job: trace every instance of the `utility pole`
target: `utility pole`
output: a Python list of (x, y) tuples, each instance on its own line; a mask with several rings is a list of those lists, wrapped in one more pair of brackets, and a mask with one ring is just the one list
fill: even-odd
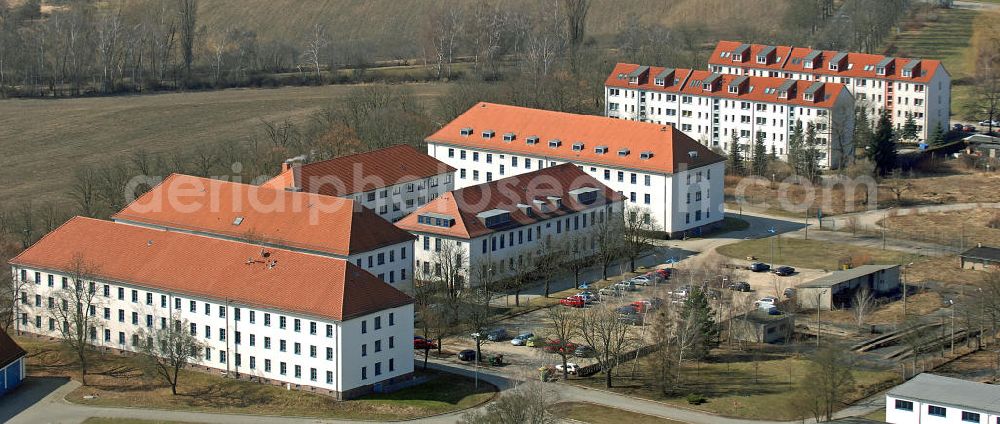
[(950, 348), (952, 357), (955, 353), (955, 310), (956, 306), (954, 300), (951, 300), (951, 344)]
[(817, 328), (816, 343), (817, 347), (820, 347), (821, 329), (821, 323), (822, 325), (821, 316), (821, 298), (826, 292), (825, 288), (817, 294), (816, 309), (817, 307)]

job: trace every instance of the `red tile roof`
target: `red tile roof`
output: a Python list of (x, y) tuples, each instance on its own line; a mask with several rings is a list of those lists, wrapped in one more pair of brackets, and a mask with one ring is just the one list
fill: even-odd
[(25, 356), (28, 353), (22, 348), (2, 329), (0, 329), (0, 368), (4, 368), (18, 359)]
[[(844, 84), (834, 83), (823, 83), (825, 97), (819, 101), (805, 101), (802, 95), (815, 81), (795, 81), (796, 91), (795, 97), (790, 99), (780, 99), (776, 88), (790, 80), (781, 78), (757, 77), (747, 76), (747, 85), (753, 89), (739, 93), (728, 93), (729, 84), (742, 76), (727, 74), (718, 74), (721, 82), (715, 90), (710, 92), (703, 89), (700, 82), (714, 73), (708, 71), (684, 69), (675, 69), (674, 78), (662, 86), (655, 84), (655, 76), (667, 68), (659, 67), (649, 67), (648, 78), (637, 84), (629, 84), (628, 74), (638, 69), (640, 65), (634, 64), (618, 63), (605, 82), (605, 86), (664, 92), (716, 97), (750, 101), (797, 105), (820, 108), (832, 108), (841, 94), (847, 95)], [(618, 77), (625, 74), (624, 78)]]
[[(398, 227), (411, 231), (437, 234), (468, 239), (498, 231), (503, 231), (592, 208), (623, 201), (622, 195), (606, 186), (570, 162), (555, 166), (445, 193), (397, 222)], [(488, 228), (477, 214), (495, 209), (510, 212), (510, 222), (500, 227)], [(425, 214), (450, 217), (456, 221), (450, 228), (420, 223), (418, 217)], [(599, 190), (593, 202), (583, 204), (569, 192), (580, 188), (591, 188)], [(536, 200), (552, 205), (549, 195), (560, 198), (562, 207), (543, 211), (535, 204)], [(528, 215), (518, 207), (519, 204), (532, 206), (533, 214)]]
[[(438, 143), (517, 154), (556, 158), (563, 160), (662, 173), (673, 173), (726, 160), (670, 125), (663, 125), (589, 115), (583, 115), (513, 106), (480, 102), (427, 138), (427, 143)], [(509, 132), (516, 134), (515, 141), (505, 142), (503, 135)], [(482, 138), (485, 130), (495, 131), (494, 138)], [(532, 136), (538, 137), (538, 144), (527, 144), (526, 139)], [(609, 150), (601, 155), (594, 150), (599, 146), (606, 146)], [(472, 134), (467, 136), (460, 135), (463, 128), (472, 128)], [(550, 147), (550, 140), (560, 140), (561, 144), (555, 148)], [(643, 151), (653, 153), (650, 159), (640, 158)], [(574, 143), (583, 143), (583, 150), (573, 150)], [(622, 157), (617, 153), (626, 148), (630, 153)], [(693, 158), (688, 152), (698, 152)]]
[[(874, 66), (889, 56), (851, 52), (847, 52), (847, 62), (851, 67), (837, 71), (828, 70), (828, 61), (838, 54), (838, 51), (823, 50), (820, 61), (816, 69), (808, 69), (803, 67), (801, 59), (807, 56), (813, 49), (806, 47), (776, 46), (776, 63), (765, 65), (756, 63), (756, 54), (768, 46), (757, 44), (750, 44), (750, 58), (743, 62), (733, 62), (731, 57), (721, 57), (727, 52), (731, 52), (744, 43), (733, 41), (719, 41), (709, 59), (709, 65), (737, 66), (745, 68), (781, 70), (791, 72), (859, 78), (885, 79), (923, 83), (929, 82), (938, 70), (946, 71), (939, 60), (921, 59), (895, 58), (893, 72), (884, 76), (877, 75)], [(902, 70), (912, 60), (919, 60), (921, 72), (917, 77), (902, 77)], [(865, 66), (871, 66), (870, 70), (865, 70)]]
[(116, 221), (142, 224), (222, 236), (239, 240), (259, 240), (269, 245), (344, 256), (412, 240), (413, 236), (399, 229), (373, 212), (350, 199), (266, 188), (250, 185), (177, 174), (173, 174), (112, 217)]
[(304, 192), (321, 194), (329, 196), (342, 196), (369, 191), (390, 186), (424, 179), (446, 173), (454, 173), (454, 168), (408, 145), (398, 145), (392, 147), (301, 165), (296, 175), (294, 166), (262, 185), (274, 188), (297, 186)]
[(412, 303), (412, 298), (346, 260), (284, 250), (267, 248), (265, 257), (260, 246), (178, 232), (160, 230), (81, 217), (74, 217), (10, 261), (12, 265), (59, 271), (71, 271), (71, 264), (78, 259), (89, 269), (91, 278), (132, 284), (137, 286), (191, 296), (197, 296), (262, 308), (269, 308), (337, 320), (343, 320)]

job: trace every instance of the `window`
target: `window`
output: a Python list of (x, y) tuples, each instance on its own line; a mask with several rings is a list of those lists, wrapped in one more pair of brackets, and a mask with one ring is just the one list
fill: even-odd
[(382, 375), (381, 374), (381, 362), (376, 362), (375, 365), (374, 372), (376, 376)]
[(211, 315), (210, 314), (211, 306), (210, 304), (206, 302), (204, 306), (204, 314), (207, 316)]
[(293, 346), (293, 353), (296, 355), (301, 355), (302, 350), (301, 345), (301, 343), (297, 342), (295, 342)]
[(366, 334), (367, 332), (367, 321), (365, 320), (364, 319), (361, 323), (361, 332), (362, 334)]
[(266, 349), (270, 349), (271, 347), (271, 338), (266, 336), (264, 338), (264, 348)]
[(895, 409), (900, 410), (909, 411), (913, 411), (913, 403), (909, 401), (901, 400), (897, 399), (896, 401), (895, 399)]
[(327, 324), (326, 327), (326, 337), (331, 338), (333, 337), (333, 325)]
[(326, 383), (328, 384), (332, 384), (334, 383), (333, 378), (333, 372), (331, 371), (327, 371), (326, 374)]
[(381, 318), (380, 316), (376, 316), (375, 318), (374, 316), (374, 329), (376, 330), (381, 329), (382, 325), (381, 324)]
[(294, 319), (293, 326), (295, 332), (301, 332), (301, 320), (299, 319)]
[(288, 351), (287, 350), (287, 344), (286, 340), (281, 339), (280, 341), (279, 339), (279, 351), (284, 352)]
[(279, 373), (282, 375), (286, 375), (287, 373), (287, 364), (284, 362), (280, 362), (279, 365)]
[(328, 347), (326, 349), (326, 360), (331, 361), (332, 361), (334, 356), (333, 349), (334, 348)]
[(947, 413), (947, 409), (943, 407), (932, 405), (928, 405), (928, 414), (932, 416), (946, 417)]
[(271, 360), (269, 359), (265, 359), (265, 372), (271, 372)]
[(366, 344), (362, 344), (361, 347), (361, 356), (367, 356), (367, 346)]
[(964, 422), (968, 422), (979, 423), (980, 421), (980, 414), (972, 412), (964, 411), (962, 411), (962, 421)]
[(310, 322), (310, 334), (312, 335), (316, 335), (317, 333), (317, 323), (315, 322)]
[(255, 311), (251, 310), (249, 312), (249, 320), (251, 324), (255, 323)]
[(394, 348), (394, 336), (390, 336), (388, 339), (388, 348), (390, 349)]
[(374, 352), (381, 352), (381, 340), (376, 340), (374, 343)]
[(269, 326), (271, 325), (270, 314), (268, 313), (264, 313), (264, 324), (265, 326)]
[(361, 378), (362, 380), (366, 380), (367, 378), (367, 367), (362, 367), (361, 370)]
[(287, 325), (287, 318), (284, 316), (279, 316), (279, 328), (282, 329), (286, 329)]
[[(119, 300), (124, 300), (124, 295), (125, 291), (124, 288), (119, 287), (118, 290), (118, 296), (117, 296)], [(195, 312), (193, 308), (191, 312)]]
[(249, 361), (249, 365), (250, 369), (256, 369), (256, 361), (254, 356), (250, 356)]

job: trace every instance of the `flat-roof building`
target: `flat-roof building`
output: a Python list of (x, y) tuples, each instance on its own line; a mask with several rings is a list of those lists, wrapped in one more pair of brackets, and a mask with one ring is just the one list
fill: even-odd
[(1000, 386), (981, 383), (926, 373), (922, 373), (886, 392), (886, 422), (896, 424), (980, 423), (987, 424), (1000, 423)]
[(856, 292), (866, 289), (874, 296), (890, 294), (900, 290), (900, 274), (899, 265), (862, 265), (850, 269), (834, 271), (797, 286), (795, 295), (799, 307), (806, 308), (819, 308), (828, 310), (834, 307), (848, 307), (852, 306)]

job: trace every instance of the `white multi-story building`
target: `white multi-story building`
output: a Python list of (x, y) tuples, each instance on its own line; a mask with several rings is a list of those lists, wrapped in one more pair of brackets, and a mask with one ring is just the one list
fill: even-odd
[(185, 232), (348, 260), (404, 292), (412, 293), (414, 237), (351, 199), (270, 188), (178, 174), (173, 174), (112, 217), (116, 222), (167, 230)]
[(672, 237), (696, 234), (723, 221), (723, 184), (725, 159), (671, 126), (511, 106), (483, 102), (477, 104), (425, 140), (430, 155), (458, 169), (455, 186), (461, 188), (569, 162), (576, 164), (592, 177), (622, 194), (631, 204), (649, 209), (650, 218)]
[(841, 83), (852, 93), (858, 106), (866, 108), (871, 121), (875, 122), (883, 110), (888, 111), (897, 130), (901, 129), (910, 115), (918, 126), (917, 137), (920, 141), (929, 140), (939, 126), (943, 132), (949, 129), (951, 93), (951, 76), (939, 60), (910, 59), (879, 55), (850, 52), (818, 50), (802, 47), (772, 46), (720, 40), (709, 59), (709, 70), (719, 73)]
[(399, 145), (391, 147), (358, 154), (344, 156), (324, 161), (303, 164), (304, 157), (293, 158), (285, 161), (282, 166), (282, 172), (276, 177), (266, 182), (262, 186), (352, 199), (364, 206), (371, 209), (384, 219), (394, 222), (441, 194), (454, 188), (454, 168), (407, 145)]
[(60, 326), (69, 326), (58, 312), (75, 287), (87, 287), (96, 294), (93, 303), (84, 306), (92, 318), (88, 337), (95, 346), (135, 352), (149, 340), (149, 333), (173, 326), (195, 334), (206, 347), (195, 365), (226, 371), (230, 375), (284, 384), (347, 399), (370, 391), (373, 387), (405, 380), (413, 372), (413, 299), (346, 260), (274, 248), (185, 233), (76, 217), (52, 232), (10, 261), (14, 277), (27, 283), (20, 295), (18, 327), (20, 331), (61, 338)]
[(621, 227), (606, 225), (622, 221), (623, 197), (573, 164), (566, 163), (456, 190), (443, 195), (398, 222), (398, 226), (418, 236), (416, 258), (418, 271), (426, 279), (442, 277), (442, 273), (453, 272), (458, 278), (457, 286), (467, 281), (469, 286), (478, 286), (507, 277), (555, 243), (567, 243), (579, 258), (590, 257), (599, 247), (599, 231), (617, 231)]
[(885, 419), (887, 423), (900, 424), (965, 424), (969, 423), (992, 424), (1000, 424), (1000, 386), (975, 382), (930, 374), (922, 373), (908, 381), (889, 390), (886, 394), (886, 410)]
[(698, 70), (665, 68), (619, 63), (605, 82), (606, 116), (675, 126), (685, 134), (707, 146), (728, 150), (734, 134), (745, 152), (750, 153), (758, 133), (763, 133), (767, 150), (780, 157), (787, 156), (789, 140), (798, 124), (802, 124), (803, 134), (810, 124), (815, 128), (821, 166), (838, 168), (844, 156), (853, 154), (854, 99), (842, 84), (754, 76), (721, 74)]

